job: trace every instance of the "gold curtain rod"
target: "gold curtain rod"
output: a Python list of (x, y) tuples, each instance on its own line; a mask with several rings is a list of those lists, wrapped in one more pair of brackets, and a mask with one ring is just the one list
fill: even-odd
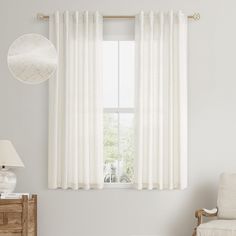
[[(136, 17), (132, 15), (131, 15), (107, 15), (102, 17), (105, 19), (132, 19)], [(43, 13), (38, 13), (37, 15), (37, 19), (40, 20), (48, 20), (49, 18), (49, 16), (47, 15), (41, 14)], [(200, 20), (200, 13), (195, 13), (192, 15), (188, 15), (188, 19), (199, 20)]]

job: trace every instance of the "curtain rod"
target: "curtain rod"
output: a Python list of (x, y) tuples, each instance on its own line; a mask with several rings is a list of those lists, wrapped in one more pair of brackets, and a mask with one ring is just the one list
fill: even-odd
[[(131, 15), (107, 15), (102, 17), (105, 19), (132, 19), (136, 17), (132, 15)], [(47, 15), (41, 14), (43, 13), (38, 13), (37, 15), (37, 19), (40, 20), (48, 20), (49, 18), (49, 16)], [(192, 15), (188, 15), (188, 19), (199, 20), (200, 20), (200, 13), (195, 13)]]

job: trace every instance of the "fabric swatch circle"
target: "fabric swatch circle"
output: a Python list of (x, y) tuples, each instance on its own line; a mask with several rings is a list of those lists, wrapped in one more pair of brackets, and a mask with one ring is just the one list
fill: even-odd
[(18, 79), (22, 82), (29, 84), (38, 84), (45, 81), (53, 76), (56, 70), (57, 66), (57, 54), (56, 50), (54, 46), (48, 39), (41, 35), (37, 34), (26, 34), (21, 36), (14, 41), (10, 47), (8, 51), (8, 66), (10, 71), (14, 78)]

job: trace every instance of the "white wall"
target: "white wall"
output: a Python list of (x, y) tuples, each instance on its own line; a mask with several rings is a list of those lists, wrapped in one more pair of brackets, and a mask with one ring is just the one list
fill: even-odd
[[(147, 235), (170, 236), (190, 236), (195, 222), (193, 213), (196, 208), (203, 207), (213, 207), (216, 203), (216, 190), (218, 175), (223, 171), (235, 171), (236, 167), (236, 60), (236, 33), (235, 18), (236, 0), (178, 0), (96, 0), (0, 0), (0, 131), (0, 138), (12, 139), (27, 168), (17, 171), (19, 179), (17, 191), (38, 193), (39, 197), (39, 236), (114, 236)], [(7, 69), (6, 56), (8, 48), (12, 41), (22, 34), (34, 32), (48, 36), (48, 26), (46, 22), (39, 22), (33, 18), (37, 12), (50, 13), (58, 9), (62, 10), (69, 9), (78, 9), (99, 10), (106, 14), (135, 14), (141, 9), (181, 9), (187, 13), (200, 12), (202, 19), (198, 22), (190, 22), (189, 29), (189, 188), (184, 191), (146, 191), (124, 190), (82, 191), (55, 191), (47, 190), (47, 124), (48, 106), (47, 83), (36, 86), (25, 85), (13, 79)]]

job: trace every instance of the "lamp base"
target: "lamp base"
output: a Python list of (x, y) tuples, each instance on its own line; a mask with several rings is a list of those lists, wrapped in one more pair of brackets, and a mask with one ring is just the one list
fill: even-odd
[(6, 168), (0, 168), (0, 193), (12, 193), (14, 190), (16, 186), (17, 178), (16, 180), (16, 175), (12, 172), (10, 171)]

